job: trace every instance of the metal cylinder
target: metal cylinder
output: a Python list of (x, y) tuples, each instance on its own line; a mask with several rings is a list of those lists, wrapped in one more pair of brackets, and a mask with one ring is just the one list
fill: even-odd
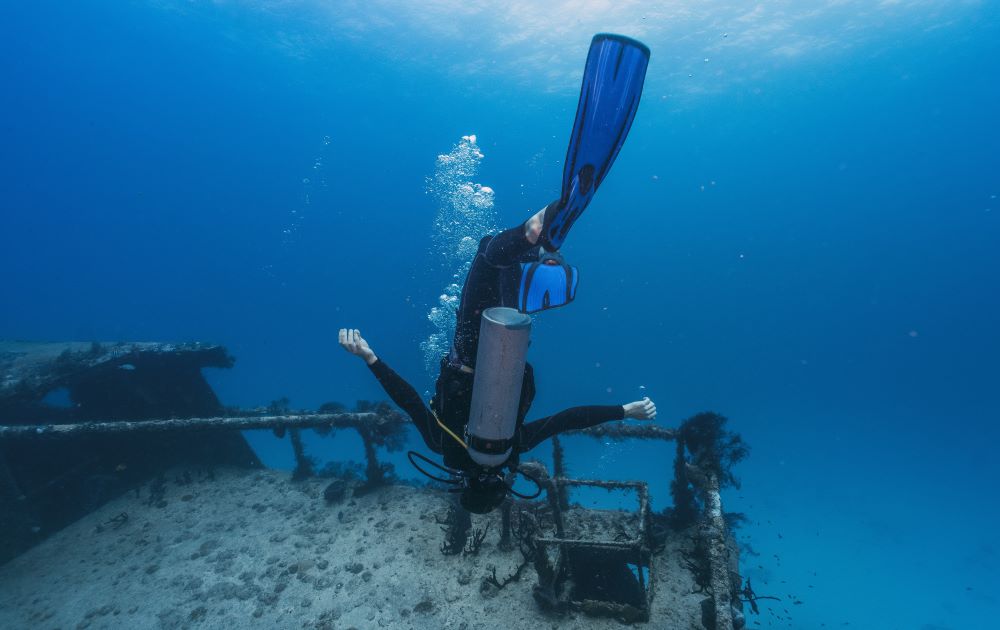
[(469, 419), (467, 429), (469, 453), (473, 460), (484, 466), (500, 466), (510, 457), (516, 425), (530, 334), (531, 318), (515, 309), (503, 307), (485, 309), (482, 316)]

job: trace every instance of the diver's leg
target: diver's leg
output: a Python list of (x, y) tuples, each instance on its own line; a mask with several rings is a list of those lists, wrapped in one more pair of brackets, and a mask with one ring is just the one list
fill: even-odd
[(540, 252), (537, 243), (540, 234), (544, 209), (524, 223), (492, 236), (487, 236), (482, 239), (465, 281), (457, 313), (455, 336), (449, 361), (453, 365), (474, 367), (482, 312), (489, 307), (516, 304), (517, 277), (520, 273), (519, 263), (537, 260)]
[(500, 303), (499, 284), (499, 276), (501, 268), (492, 266), (486, 262), (484, 255), (493, 237), (487, 236), (481, 240), (478, 251), (467, 274), (456, 315), (456, 328), (449, 362), (454, 366), (473, 367), (478, 347), (478, 338), (482, 311)]
[(539, 253), (538, 240), (541, 233), (545, 209), (543, 209), (528, 219), (525, 223), (502, 232), (493, 237), (485, 250), (480, 250), (487, 263), (495, 267), (506, 267), (513, 266), (520, 262), (525, 262), (538, 259)]

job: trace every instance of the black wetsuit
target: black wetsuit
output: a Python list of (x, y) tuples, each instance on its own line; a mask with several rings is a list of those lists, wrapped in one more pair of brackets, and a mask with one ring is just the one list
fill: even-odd
[[(441, 361), (441, 371), (436, 384), (436, 394), (431, 403), (438, 418), (457, 436), (463, 437), (470, 409), (474, 374), (462, 368), (475, 368), (482, 311), (493, 306), (515, 307), (520, 280), (520, 263), (539, 259), (539, 247), (530, 244), (524, 234), (524, 228), (520, 225), (495, 235), (483, 238), (466, 280), (457, 314), (456, 331), (451, 353)], [(413, 387), (379, 358), (370, 368), (390, 398), (410, 416), (428, 447), (436, 453), (443, 455), (445, 466), (470, 471), (477, 466), (463, 447), (437, 424), (434, 415)], [(546, 439), (561, 432), (586, 428), (608, 421), (624, 419), (623, 406), (587, 406), (571, 408), (551, 416), (525, 423), (525, 417), (536, 392), (531, 364), (526, 364), (514, 440), (514, 457), (533, 448)]]

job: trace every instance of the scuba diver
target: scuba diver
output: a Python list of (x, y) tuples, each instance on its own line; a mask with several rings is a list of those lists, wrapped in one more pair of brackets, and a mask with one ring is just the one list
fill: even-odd
[[(511, 494), (525, 498), (535, 498), (516, 492), (512, 486), (520, 455), (558, 433), (588, 428), (604, 422), (623, 419), (654, 420), (657, 408), (649, 398), (621, 405), (574, 407), (538, 420), (524, 422), (535, 394), (533, 370), (526, 357), (531, 320), (528, 314), (568, 304), (575, 296), (579, 273), (563, 261), (558, 250), (608, 172), (625, 139), (637, 109), (650, 50), (634, 39), (601, 33), (593, 38), (586, 65), (578, 108), (565, 163), (561, 196), (522, 224), (482, 239), (463, 286), (452, 347), (443, 359), (432, 400), (427, 406), (415, 389), (378, 357), (358, 329), (340, 329), (338, 342), (346, 351), (363, 359), (393, 402), (409, 415), (428, 448), (443, 457), (444, 467), (415, 452), (409, 453), (411, 463), (429, 477), (456, 486), (462, 508), (475, 513), (490, 513)], [(440, 478), (423, 470), (413, 459), (418, 458), (448, 475)]]

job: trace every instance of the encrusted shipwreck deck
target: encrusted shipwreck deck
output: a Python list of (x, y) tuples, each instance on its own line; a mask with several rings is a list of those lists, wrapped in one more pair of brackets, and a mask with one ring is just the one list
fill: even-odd
[[(500, 544), (501, 512), (472, 518), (472, 541), (476, 529), (487, 532), (477, 554), (442, 555), (443, 524), (449, 513), (449, 495), (433, 489), (388, 485), (353, 498), (351, 490), (330, 504), (323, 497), (329, 478), (292, 482), (287, 473), (229, 468), (213, 471), (196, 469), (174, 469), (164, 478), (115, 499), (0, 568), (0, 627), (81, 628), (155, 627), (168, 628), (443, 628), (466, 629), (613, 628), (622, 625), (617, 619), (588, 616), (572, 610), (560, 616), (541, 610), (532, 591), (539, 579), (532, 564), (500, 590), (488, 578), (496, 576), (501, 583), (516, 572), (525, 557), (516, 541), (505, 551)], [(694, 551), (696, 528), (682, 534), (664, 530), (651, 566), (655, 595), (651, 601), (649, 628), (701, 629), (702, 599), (683, 558)], [(575, 507), (567, 513), (567, 535), (590, 531), (614, 539), (616, 527), (626, 532), (638, 524), (634, 514), (603, 512), (588, 527), (578, 528), (587, 513)], [(525, 508), (544, 523), (547, 505)]]
[[(230, 367), (233, 361), (223, 347), (204, 344), (135, 343), (47, 344), (0, 342), (0, 628), (40, 627), (485, 628), (604, 628), (626, 623), (694, 630), (739, 630), (746, 625), (741, 606), (750, 589), (741, 587), (737, 548), (723, 511), (720, 489), (737, 483), (731, 468), (748, 454), (741, 437), (726, 430), (724, 416), (702, 412), (669, 429), (654, 424), (608, 423), (572, 433), (604, 440), (649, 440), (670, 444), (674, 459), (670, 509), (656, 511), (650, 503), (647, 482), (570, 479), (560, 438), (552, 437), (553, 471), (537, 462), (521, 462), (519, 471), (543, 489), (537, 501), (511, 501), (489, 516), (473, 516), (457, 507), (454, 493), (392, 484), (391, 467), (378, 461), (379, 449), (398, 452), (405, 444), (407, 419), (387, 405), (360, 401), (354, 412), (332, 402), (315, 411), (290, 409), (286, 399), (249, 411), (223, 407), (200, 372), (203, 367)], [(360, 435), (365, 453), (364, 480), (317, 478), (313, 461), (305, 453), (300, 432), (308, 427), (323, 435), (348, 427)], [(289, 438), (297, 465), (292, 475), (255, 469), (260, 464), (238, 430), (267, 427)], [(571, 505), (572, 491), (581, 487), (598, 487), (631, 495), (637, 502), (627, 511), (592, 511)], [(354, 474), (352, 466), (326, 469)]]

